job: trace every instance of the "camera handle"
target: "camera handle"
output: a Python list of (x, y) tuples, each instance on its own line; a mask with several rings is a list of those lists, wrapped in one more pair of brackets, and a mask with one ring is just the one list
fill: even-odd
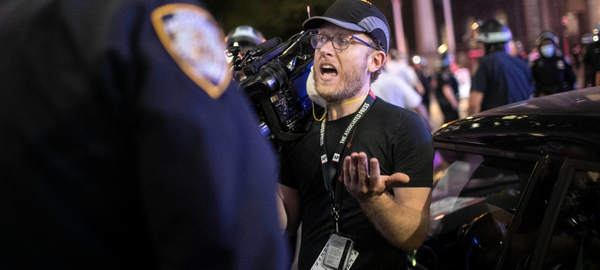
[(297, 133), (284, 132), (276, 121), (278, 118), (275, 112), (273, 107), (268, 99), (267, 99), (260, 102), (266, 116), (267, 121), (272, 130), (272, 134), (279, 140), (287, 142), (297, 140), (303, 137), (307, 132)]
[(267, 48), (267, 42), (269, 46), (274, 46), (271, 44), (279, 44), (273, 48), (254, 62), (248, 65), (244, 65), (244, 73), (248, 76), (253, 75), (258, 72), (263, 65), (277, 57), (283, 54), (284, 55), (299, 42), (300, 42), (301, 38), (311, 33), (308, 31), (303, 31), (298, 33), (285, 42), (280, 44), (272, 41), (271, 40), (264, 43)]

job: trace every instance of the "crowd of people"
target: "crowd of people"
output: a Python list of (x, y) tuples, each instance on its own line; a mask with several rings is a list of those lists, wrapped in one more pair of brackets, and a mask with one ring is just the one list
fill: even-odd
[[(422, 104), (426, 109), (422, 115), (428, 115), (429, 124), (433, 132), (444, 123), (469, 116), (479, 112), (515, 102), (597, 85), (600, 83), (600, 47), (597, 35), (585, 34), (581, 39), (581, 43), (574, 46), (570, 54), (565, 55), (560, 49), (560, 39), (550, 31), (545, 30), (540, 33), (530, 54), (525, 53), (522, 42), (514, 42), (509, 28), (495, 20), (487, 20), (478, 29), (477, 41), (483, 54), (469, 69), (465, 59), (452, 60), (446, 52), (442, 53), (436, 64), (427, 66), (425, 72), (422, 63), (427, 60), (418, 58), (410, 68), (419, 74), (421, 88), (414, 86), (410, 88), (402, 87), (413, 94), (417, 93), (421, 95)], [(387, 93), (381, 94), (383, 99), (402, 84), (398, 83), (396, 87), (387, 87)], [(414, 110), (415, 104), (409, 107), (405, 104), (394, 103), (398, 106)], [(406, 82), (406, 77), (399, 73), (394, 80), (402, 78)], [(430, 96), (434, 101), (435, 107), (430, 106)], [(598, 33), (600, 26), (593, 32)], [(393, 61), (394, 57), (387, 59)]]
[[(540, 56), (528, 63), (509, 54), (511, 30), (493, 19), (481, 25), (477, 39), (485, 53), (470, 81), (464, 67), (454, 68), (451, 55), (442, 55), (436, 74), (427, 69), (425, 59), (412, 61), (390, 48), (390, 26), (384, 14), (367, 0), (338, 0), (320, 16), (311, 16), (301, 26), (314, 32), (309, 39), (315, 55), (308, 86), (317, 117), (307, 125), (304, 136), (277, 149), (257, 130), (255, 110), (238, 86), (245, 74), (232, 72), (222, 52), (233, 45), (249, 51), (265, 40), (261, 33), (249, 26), (239, 26), (226, 36), (211, 14), (198, 1), (94, 0), (31, 1), (11, 0), (0, 3), (0, 56), (0, 77), (3, 83), (0, 168), (0, 269), (116, 269), (140, 267), (148, 269), (288, 269), (295, 254), (298, 269), (408, 269), (406, 253), (421, 246), (428, 232), (434, 159), (432, 109), (435, 100), (445, 122), (461, 118), (461, 88), (470, 83), (468, 115), (537, 96), (549, 95), (577, 88), (571, 62), (560, 53), (556, 36), (549, 32), (541, 33), (537, 43)], [(585, 85), (600, 84), (600, 45), (597, 38), (579, 51), (587, 73)], [(297, 252), (289, 244), (299, 241)]]

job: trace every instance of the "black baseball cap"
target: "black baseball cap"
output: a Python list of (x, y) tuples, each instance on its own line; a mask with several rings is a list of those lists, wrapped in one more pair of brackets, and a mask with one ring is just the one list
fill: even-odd
[(310, 29), (319, 28), (323, 22), (329, 22), (340, 27), (350, 30), (367, 33), (373, 37), (380, 44), (387, 56), (389, 48), (390, 27), (384, 14), (369, 2), (365, 0), (338, 0), (328, 8), (323, 16), (315, 16), (304, 21), (303, 26), (306, 29)]

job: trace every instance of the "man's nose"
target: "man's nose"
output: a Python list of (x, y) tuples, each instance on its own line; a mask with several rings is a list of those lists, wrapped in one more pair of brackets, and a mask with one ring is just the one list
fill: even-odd
[(329, 39), (330, 40), (327, 40), (319, 50), (323, 53), (328, 54), (332, 54), (335, 50), (333, 46), (333, 40)]

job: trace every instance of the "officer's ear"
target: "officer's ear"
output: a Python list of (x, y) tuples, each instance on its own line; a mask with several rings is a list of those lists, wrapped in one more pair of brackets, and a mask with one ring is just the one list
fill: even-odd
[(371, 74), (372, 73), (378, 70), (382, 67), (385, 62), (386, 58), (386, 56), (384, 52), (379, 50), (373, 50), (369, 58), (368, 70)]

